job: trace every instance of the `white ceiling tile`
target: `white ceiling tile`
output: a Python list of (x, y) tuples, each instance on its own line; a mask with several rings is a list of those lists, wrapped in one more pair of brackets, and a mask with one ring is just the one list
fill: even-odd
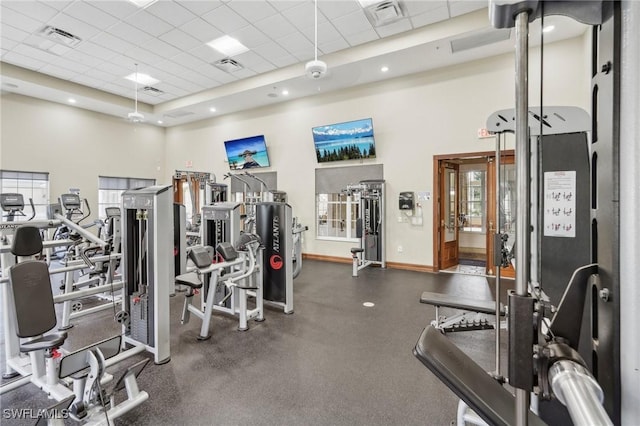
[(203, 42), (176, 28), (160, 36), (159, 38), (164, 41), (174, 46), (181, 50), (188, 50), (193, 48), (202, 44)]
[(157, 84), (157, 88), (163, 91), (168, 94), (182, 96), (189, 93), (186, 90), (177, 86), (162, 82)]
[(0, 44), (1, 48), (8, 51), (12, 49), (19, 44), (19, 42), (3, 37), (1, 38)]
[[(301, 51), (292, 55), (297, 59), (298, 62), (306, 62), (312, 60), (314, 60), (315, 56), (315, 52), (305, 51)], [(320, 51), (319, 56), (321, 53)]]
[(96, 88), (102, 86), (100, 85), (105, 84), (100, 80), (83, 74), (81, 75), (77, 75), (71, 78), (71, 81), (80, 84), (87, 86)]
[(154, 36), (133, 26), (129, 24), (124, 22), (120, 22), (107, 30), (108, 33), (136, 45), (140, 45), (146, 41), (150, 40)]
[(197, 18), (181, 26), (180, 29), (188, 33), (193, 37), (204, 43), (206, 43), (224, 35), (224, 33), (219, 30), (209, 23), (200, 18)]
[(373, 28), (369, 21), (362, 10), (357, 11), (352, 13), (335, 19), (332, 22), (341, 35), (346, 38), (350, 35), (357, 34)]
[(447, 0), (431, 0), (427, 1), (421, 0), (403, 0), (401, 4), (406, 12), (411, 16), (417, 15), (436, 9), (443, 7), (447, 7)]
[(65, 69), (73, 71), (77, 74), (83, 73), (89, 70), (91, 67), (77, 62), (71, 59), (64, 57), (58, 57), (52, 64), (61, 68), (65, 68)]
[(198, 69), (206, 67), (208, 64), (201, 59), (196, 57), (189, 53), (183, 52), (170, 59), (173, 61), (179, 63), (183, 65), (192, 69)]
[(256, 72), (250, 69), (246, 68), (242, 69), (233, 73), (237, 78), (248, 78), (256, 75)]
[(31, 46), (24, 44), (20, 44), (13, 49), (14, 52), (42, 61), (46, 63), (50, 63), (54, 61), (59, 58), (58, 56), (40, 49), (35, 48)]
[(275, 70), (276, 66), (266, 61), (262, 61), (261, 63), (255, 64), (249, 68), (259, 74), (264, 73)]
[(170, 60), (165, 60), (156, 64), (156, 67), (161, 69), (176, 76), (180, 76), (180, 77), (189, 71), (189, 69), (174, 61)]
[(258, 47), (253, 50), (267, 60), (271, 62), (272, 57), (273, 58), (289, 56), (289, 52), (281, 46), (275, 42), (271, 42), (264, 45)]
[(414, 28), (417, 28), (423, 26), (428, 25), (448, 19), (449, 19), (449, 11), (447, 6), (444, 6), (416, 16), (412, 16), (411, 18)]
[(201, 70), (207, 76), (214, 79), (222, 84), (226, 84), (237, 80), (237, 78), (232, 75), (221, 70), (212, 65), (211, 64), (207, 70)]
[(93, 68), (104, 62), (104, 60), (88, 55), (76, 50), (72, 50), (63, 56), (67, 59), (72, 60), (77, 63), (85, 65), (91, 68)]
[(103, 32), (91, 38), (91, 42), (111, 50), (115, 52), (125, 52), (133, 49), (137, 46), (111, 34), (106, 32)]
[(205, 1), (201, 0), (193, 0), (191, 1), (180, 1), (180, 4), (198, 16), (200, 16), (224, 4), (219, 0), (209, 0)]
[(78, 74), (77, 72), (73, 71), (50, 64), (45, 66), (38, 70), (39, 72), (54, 76), (63, 79), (67, 80)]
[(8, 63), (29, 69), (36, 70), (47, 64), (46, 62), (23, 55), (12, 51), (3, 56), (3, 60)]
[(84, 73), (86, 76), (100, 80), (101, 80), (104, 84), (109, 83), (117, 79), (118, 77), (112, 74), (103, 71), (99, 68), (94, 68)]
[(291, 55), (288, 55), (280, 57), (270, 59), (270, 62), (274, 63), (276, 66), (280, 67), (284, 67), (300, 62), (298, 59)]
[(229, 34), (235, 38), (247, 47), (251, 49), (266, 43), (272, 41), (260, 31), (252, 26), (248, 26)]
[(379, 37), (375, 30), (374, 31), (372, 28), (361, 32), (349, 35), (345, 35), (344, 37), (347, 41), (352, 47), (372, 41), (379, 39)]
[(169, 58), (178, 55), (182, 50), (162, 40), (158, 39), (151, 39), (140, 46), (144, 49), (154, 53), (154, 54), (163, 58)]
[(237, 56), (234, 58), (238, 61), (244, 66), (249, 68), (253, 68), (253, 66), (267, 61), (264, 58), (255, 52), (250, 51)]
[(3, 2), (0, 8), (0, 13), (3, 22), (10, 22), (13, 27), (19, 28), (27, 32), (32, 33), (41, 29), (44, 25), (44, 21), (34, 19), (16, 11), (12, 9), (5, 7)]
[(282, 12), (283, 11), (300, 5), (309, 2), (309, 0), (269, 0), (269, 3), (276, 9)]
[[(198, 85), (204, 88), (210, 88), (219, 85), (219, 83), (209, 76), (197, 73), (193, 73), (189, 76), (189, 80)], [(205, 66), (199, 69), (208, 69), (208, 65), (206, 63)]]
[(111, 50), (89, 41), (84, 41), (77, 46), (76, 50), (83, 53), (99, 58), (106, 61), (113, 57), (117, 55), (117, 52)]
[(287, 20), (281, 15), (275, 15), (260, 21), (255, 22), (254, 25), (266, 35), (274, 40), (295, 32), (298, 30)]
[(249, 25), (247, 21), (227, 6), (223, 5), (203, 15), (202, 18), (226, 34), (228, 34)]
[[(100, 65), (100, 69), (105, 72), (118, 76), (124, 77), (131, 74), (131, 73), (135, 72), (135, 64), (129, 61), (129, 66), (125, 66), (113, 63), (112, 61), (107, 61)], [(142, 69), (138, 68), (140, 73), (145, 73)]]
[(303, 54), (307, 52), (313, 54), (314, 50), (314, 44), (305, 37), (300, 33), (295, 33), (277, 40), (275, 41), (279, 44), (290, 53), (295, 55), (299, 54)]
[(83, 40), (88, 40), (97, 34), (101, 31), (99, 28), (70, 16), (63, 13), (60, 13), (48, 22), (51, 25), (76, 36)]
[[(284, 10), (282, 14), (293, 25), (300, 30), (315, 27), (314, 8), (314, 3), (310, 2), (304, 2), (292, 8)], [(326, 21), (326, 17), (320, 12), (318, 14), (318, 24)]]
[(169, 1), (157, 1), (149, 6), (149, 7), (145, 10), (154, 15), (175, 26), (179, 26), (196, 18), (197, 16), (177, 2)]
[(94, 6), (115, 17), (120, 19), (124, 19), (134, 14), (139, 10), (134, 4), (128, 1), (99, 0), (92, 0), (91, 3)]
[(103, 30), (115, 24), (118, 20), (117, 18), (93, 6), (87, 2), (75, 2), (64, 10), (64, 14), (71, 16), (86, 23)]
[(350, 47), (349, 43), (343, 39), (339, 38), (325, 43), (319, 43), (319, 48), (322, 53), (327, 54), (342, 50)]
[(383, 26), (377, 27), (376, 28), (377, 33), (382, 37), (386, 37), (403, 32), (408, 31), (412, 29), (411, 21), (406, 18)]
[(126, 52), (126, 56), (128, 56), (135, 60), (137, 63), (149, 65), (153, 65), (157, 63), (162, 61), (164, 58), (155, 53), (148, 50), (140, 47), (141, 48), (136, 48), (130, 51)]
[[(135, 65), (136, 61), (129, 57), (123, 54), (121, 54), (109, 59), (108, 62), (123, 68), (127, 70), (126, 74), (122, 75), (128, 75), (135, 72)], [(139, 71), (142, 72), (142, 70)]]
[(156, 37), (172, 29), (170, 24), (155, 16), (145, 10), (141, 10), (124, 21), (129, 24)]
[(486, 1), (470, 0), (449, 0), (449, 6), (450, 16), (454, 17), (475, 11), (481, 9), (486, 8), (488, 4)]
[(226, 57), (225, 55), (213, 49), (207, 45), (203, 45), (189, 51), (189, 53), (207, 63), (211, 63)]
[(3, 39), (9, 39), (18, 42), (22, 41), (29, 37), (30, 33), (23, 30), (10, 25), (5, 24), (3, 20), (0, 30)]
[(17, 1), (13, 0), (9, 1), (4, 0), (1, 5), (9, 8), (38, 21), (45, 22), (54, 17), (59, 11), (45, 3), (29, 1)]
[[(125, 88), (117, 84), (112, 83), (108, 83), (101, 86), (100, 90), (106, 91), (111, 93), (123, 96), (129, 98), (133, 98), (135, 94), (135, 88), (131, 87), (130, 89)], [(131, 109), (134, 110), (134, 103), (132, 99), (131, 105)]]
[(60, 11), (64, 10), (66, 7), (73, 3), (74, 0), (39, 0), (38, 3), (45, 3), (50, 7), (51, 7)]
[(230, 8), (250, 22), (253, 22), (270, 17), (278, 13), (268, 2), (260, 1), (234, 0), (226, 4), (230, 7)]
[[(329, 20), (340, 17), (358, 10), (362, 8), (356, 0), (331, 0), (329, 1), (318, 1), (318, 8)], [(424, 0), (419, 0), (422, 2), (427, 2)], [(406, 0), (404, 1), (406, 4)]]
[[(340, 34), (336, 29), (329, 21), (322, 23), (318, 23), (318, 42), (327, 42), (338, 39), (342, 38)], [(315, 37), (315, 28), (313, 27), (301, 31), (309, 40), (313, 41)]]
[(180, 88), (189, 93), (196, 93), (201, 91), (205, 89), (204, 87), (192, 82), (188, 80), (183, 80), (180, 85), (179, 88)]

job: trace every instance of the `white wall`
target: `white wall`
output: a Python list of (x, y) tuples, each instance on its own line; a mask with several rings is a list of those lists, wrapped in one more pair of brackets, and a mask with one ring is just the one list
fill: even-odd
[[(487, 116), (495, 110), (514, 107), (514, 57), (510, 54), (333, 93), (324, 94), (166, 129), (145, 125), (133, 125), (123, 120), (73, 107), (7, 94), (1, 95), (2, 117), (0, 168), (7, 169), (50, 172), (52, 197), (78, 186), (93, 206), (97, 206), (97, 175), (155, 178), (161, 183), (169, 183), (174, 169), (185, 170), (185, 161), (193, 160), (193, 170), (215, 172), (220, 179), (229, 169), (225, 161), (223, 140), (265, 134), (273, 170), (278, 172), (279, 189), (286, 191), (294, 212), (311, 230), (306, 233), (303, 252), (348, 258), (351, 244), (315, 240), (314, 168), (334, 166), (317, 164), (310, 130), (314, 126), (368, 117), (374, 118), (377, 158), (364, 163), (383, 163), (387, 185), (387, 249), (389, 261), (433, 266), (432, 233), (433, 198), (423, 204), (424, 221), (422, 227), (398, 222), (398, 194), (402, 191), (433, 191), (433, 155), (494, 150), (494, 139), (476, 139), (477, 128), (485, 126)], [(589, 71), (584, 69), (586, 40), (582, 37), (545, 46), (545, 105), (575, 105), (589, 110)], [(531, 105), (537, 105), (539, 65), (537, 49), (532, 49), (530, 61), (530, 79)], [(361, 164), (356, 160), (335, 165)], [(400, 244), (404, 249), (402, 253), (395, 251)]]
[(165, 159), (164, 129), (142, 124), (133, 124), (122, 119), (69, 106), (13, 94), (2, 94), (1, 99), (1, 148), (0, 169), (45, 172), (50, 172), (50, 197), (52, 202), (71, 187), (80, 189), (82, 197), (87, 198), (91, 206), (93, 218), (97, 218), (98, 188), (98, 176), (112, 176), (154, 178), (161, 184), (167, 174), (164, 169)]
[[(348, 257), (351, 243), (329, 242), (315, 239), (315, 213), (314, 170), (318, 167), (332, 167), (316, 162), (311, 133), (312, 126), (369, 117), (373, 117), (377, 158), (363, 163), (382, 163), (387, 184), (387, 252), (389, 261), (433, 266), (432, 233), (432, 199), (423, 205), (424, 219), (422, 227), (398, 222), (398, 194), (402, 191), (433, 191), (433, 155), (494, 150), (495, 139), (476, 139), (477, 128), (485, 126), (486, 118), (495, 110), (514, 107), (514, 57), (510, 54), (425, 73), (298, 100), (167, 129), (166, 171), (185, 168), (185, 161), (193, 161), (193, 170), (212, 171), (220, 177), (228, 171), (222, 141), (259, 134), (265, 134), (272, 167), (278, 174), (278, 189), (286, 191), (294, 212), (311, 229), (305, 236), (304, 253)], [(545, 47), (545, 105), (575, 105), (587, 109), (589, 96), (588, 72), (583, 71), (584, 58), (582, 37)], [(533, 49), (530, 60), (531, 97), (539, 93), (539, 68), (538, 51)], [(334, 164), (340, 166), (361, 164), (356, 161)], [(400, 244), (404, 249), (401, 254), (396, 249)]]

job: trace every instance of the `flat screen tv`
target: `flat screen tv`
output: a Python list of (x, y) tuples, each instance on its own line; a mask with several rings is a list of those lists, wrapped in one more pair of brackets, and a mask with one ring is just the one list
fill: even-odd
[(240, 139), (230, 140), (224, 142), (226, 152), (229, 165), (231, 170), (235, 170), (262, 167), (269, 167), (270, 165), (264, 135), (259, 135)]
[(316, 127), (312, 129), (313, 138), (318, 162), (325, 162), (371, 158), (375, 158), (376, 155), (372, 119), (370, 118)]

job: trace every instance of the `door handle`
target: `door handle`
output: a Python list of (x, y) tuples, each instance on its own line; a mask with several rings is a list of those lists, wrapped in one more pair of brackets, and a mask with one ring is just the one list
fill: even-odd
[(495, 229), (492, 221), (489, 221), (489, 232), (490, 234), (495, 233)]

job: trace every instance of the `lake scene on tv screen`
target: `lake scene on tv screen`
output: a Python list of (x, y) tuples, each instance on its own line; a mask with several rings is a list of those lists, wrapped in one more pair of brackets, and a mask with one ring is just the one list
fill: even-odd
[(262, 167), (269, 167), (269, 160), (264, 136), (260, 135), (251, 137), (226, 141), (224, 142), (230, 169), (235, 170)]
[(313, 137), (316, 150), (317, 162), (323, 162), (369, 158), (375, 158), (375, 145), (373, 131), (372, 119), (365, 119), (323, 126), (319, 126), (312, 129)]

